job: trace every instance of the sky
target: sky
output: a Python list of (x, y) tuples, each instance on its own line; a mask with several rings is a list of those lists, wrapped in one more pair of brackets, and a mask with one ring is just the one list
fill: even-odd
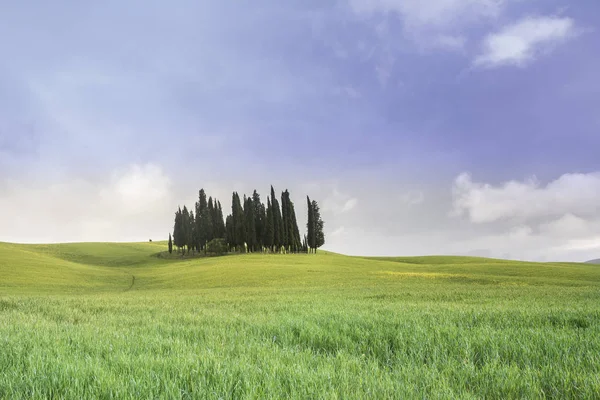
[(456, 254), (540, 261), (582, 261), (600, 257), (600, 32), (600, 3), (596, 0), (257, 0), (252, 2), (175, 0), (89, 1), (60, 0), (52, 1), (0, 1), (0, 241), (33, 243), (75, 241), (140, 241), (165, 239), (172, 228), (176, 207), (195, 204), (200, 187), (219, 199), (229, 211), (232, 191), (250, 194), (256, 187), (265, 202), (272, 183), (278, 193), (289, 188), (300, 222), (306, 219), (305, 195), (320, 202), (325, 223), (326, 249), (351, 255), (403, 255)]

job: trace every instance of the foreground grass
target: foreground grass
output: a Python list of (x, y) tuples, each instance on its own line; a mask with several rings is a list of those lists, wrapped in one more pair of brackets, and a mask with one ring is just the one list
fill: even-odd
[(537, 264), (466, 258), (364, 259), (329, 254), (274, 256), (252, 255), (177, 261), (157, 259), (158, 244), (23, 246), (0, 244), (0, 398), (483, 398), (600, 398), (600, 267), (574, 264)]

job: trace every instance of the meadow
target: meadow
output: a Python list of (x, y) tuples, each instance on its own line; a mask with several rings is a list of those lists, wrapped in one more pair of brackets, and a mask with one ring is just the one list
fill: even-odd
[(255, 254), (187, 259), (157, 256), (166, 249), (165, 243), (22, 245), (0, 243), (0, 398), (15, 399), (69, 398), (75, 399), (96, 398), (102, 399), (197, 398), (218, 399), (259, 398), (346, 399), (350, 398), (505, 399), (515, 398), (600, 399), (600, 266), (563, 263), (531, 263), (461, 257), (359, 258), (323, 252), (316, 255), (267, 255)]

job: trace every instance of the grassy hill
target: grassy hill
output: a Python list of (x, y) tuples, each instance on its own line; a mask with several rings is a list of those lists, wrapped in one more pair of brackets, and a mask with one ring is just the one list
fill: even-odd
[(159, 256), (166, 247), (164, 243), (94, 243), (43, 245), (0, 244), (0, 398), (150, 398), (516, 398), (599, 398), (600, 394), (600, 269), (592, 265), (561, 263), (543, 264), (461, 257), (360, 258), (327, 253), (315, 255), (264, 255), (256, 254), (187, 259)]

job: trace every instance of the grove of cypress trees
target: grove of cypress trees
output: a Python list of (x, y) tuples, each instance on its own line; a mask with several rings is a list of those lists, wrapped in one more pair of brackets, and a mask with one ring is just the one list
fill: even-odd
[(318, 204), (307, 196), (308, 215), (307, 234), (302, 238), (299, 231), (294, 204), (287, 189), (281, 193), (280, 203), (275, 196), (275, 189), (271, 185), (271, 192), (267, 199), (267, 205), (261, 202), (260, 196), (255, 189), (250, 198), (243, 194), (243, 203), (237, 191), (232, 193), (232, 212), (224, 220), (222, 206), (216, 198), (208, 197), (204, 189), (200, 190), (194, 211), (188, 210), (186, 206), (176, 212), (173, 234), (169, 233), (169, 248), (171, 252), (174, 245), (182, 252), (199, 251), (205, 249), (208, 242), (218, 238), (225, 238), (230, 249), (241, 251), (246, 247), (248, 251), (294, 252), (307, 251), (316, 252), (324, 243), (323, 223)]

